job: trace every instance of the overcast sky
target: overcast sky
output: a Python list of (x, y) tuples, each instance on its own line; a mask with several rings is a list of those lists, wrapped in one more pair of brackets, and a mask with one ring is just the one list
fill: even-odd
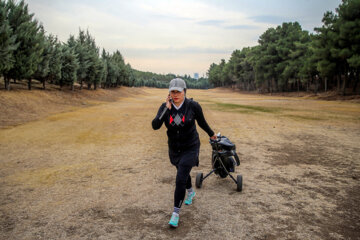
[(211, 63), (219, 63), (222, 58), (228, 60), (233, 50), (256, 45), (259, 36), (271, 27), (275, 27), (283, 22), (298, 21), (304, 29), (313, 32), (313, 28), (321, 26), (321, 20), (325, 11), (335, 11), (342, 0), (151, 0), (117, 0), (24, 0), (28, 3), (30, 12), (35, 13), (35, 18), (42, 22), (47, 32), (58, 36), (60, 40), (65, 42), (70, 34), (77, 35), (79, 28), (88, 30), (95, 39), (98, 46), (112, 52), (119, 49), (125, 59), (125, 63), (130, 63), (133, 68), (144, 71), (149, 71), (158, 73), (193, 74), (197, 72), (201, 76), (206, 73)]

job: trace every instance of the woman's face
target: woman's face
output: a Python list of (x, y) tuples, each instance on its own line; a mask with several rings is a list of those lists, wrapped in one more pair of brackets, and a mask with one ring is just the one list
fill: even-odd
[(184, 91), (181, 92), (174, 90), (170, 92), (170, 95), (174, 103), (175, 104), (177, 105), (182, 103), (185, 97)]

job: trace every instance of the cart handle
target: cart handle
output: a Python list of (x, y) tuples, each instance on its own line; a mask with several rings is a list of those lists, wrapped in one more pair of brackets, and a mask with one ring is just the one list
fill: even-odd
[(237, 163), (237, 166), (241, 165), (240, 164), (240, 160), (236, 152), (234, 150), (234, 156)]

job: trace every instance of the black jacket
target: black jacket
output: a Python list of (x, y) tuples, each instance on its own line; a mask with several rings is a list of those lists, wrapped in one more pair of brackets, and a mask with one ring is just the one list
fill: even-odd
[(198, 124), (210, 137), (214, 135), (214, 133), (209, 126), (206, 121), (203, 114), (201, 106), (197, 102), (186, 98), (183, 104), (179, 110), (176, 110), (173, 105), (171, 109), (167, 111), (161, 120), (159, 118), (163, 110), (166, 106), (166, 103), (163, 103), (160, 107), (158, 112), (156, 116), (152, 122), (152, 126), (155, 131), (160, 128), (164, 122), (167, 129), (168, 140), (169, 150), (176, 152), (185, 150), (189, 148), (200, 144), (199, 136), (196, 128), (195, 119)]

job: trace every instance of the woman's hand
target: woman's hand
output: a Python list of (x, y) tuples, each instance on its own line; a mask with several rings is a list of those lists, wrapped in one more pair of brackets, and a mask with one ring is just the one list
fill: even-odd
[(214, 136), (210, 137), (211, 140), (217, 140), (217, 136), (216, 135), (212, 135)]
[(170, 99), (171, 99), (169, 94), (166, 100), (166, 107), (170, 110), (172, 106)]

